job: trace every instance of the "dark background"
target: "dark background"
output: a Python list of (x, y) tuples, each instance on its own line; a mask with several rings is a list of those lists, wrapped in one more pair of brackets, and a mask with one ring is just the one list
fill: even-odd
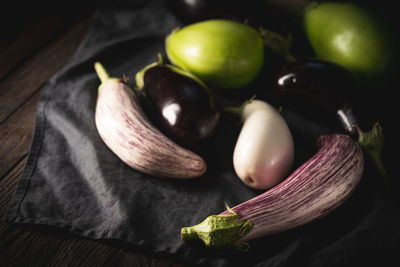
[[(93, 10), (100, 6), (110, 4), (105, 2), (85, 1), (86, 2), (68, 1), (53, 3), (22, 1), (15, 1), (1, 9), (1, 17), (2, 41), (22, 31), (32, 23), (51, 13), (55, 16), (62, 16), (67, 21), (86, 12)], [(398, 87), (397, 76), (393, 76), (376, 89), (376, 94), (365, 97), (367, 109), (375, 114), (382, 120), (386, 136), (385, 161), (391, 175), (395, 179), (396, 175), (397, 159), (396, 154), (398, 149), (397, 134), (397, 105), (396, 92)], [(378, 231), (373, 242), (382, 242), (376, 245), (368, 245), (369, 240), (361, 234), (355, 239), (349, 240), (347, 244), (337, 244), (330, 252), (326, 251), (328, 260), (328, 253), (337, 253), (337, 261), (340, 262), (342, 248), (351, 247), (356, 254), (357, 246), (363, 247), (363, 252), (376, 253), (372, 258), (376, 261), (372, 263), (378, 264), (381, 257), (384, 264), (396, 259), (396, 254), (399, 247), (399, 240), (389, 241), (381, 240)], [(328, 233), (323, 231), (330, 221), (322, 221), (312, 234), (303, 237), (300, 244), (295, 244), (292, 248), (281, 242), (294, 233), (282, 234), (283, 239), (277, 238), (272, 238), (277, 247), (268, 247), (270, 253), (282, 253), (282, 259), (285, 253), (289, 253), (296, 248), (296, 254), (299, 259), (301, 253), (309, 253), (318, 247), (327, 246), (327, 241), (316, 238), (320, 235), (326, 235), (326, 240), (333, 240), (340, 229), (335, 231), (335, 226), (332, 226), (332, 231)], [(394, 31), (398, 28), (394, 27), (396, 19), (396, 8), (393, 3), (386, 1), (375, 2), (371, 1), (356, 1), (368, 7), (381, 18), (384, 23)], [(368, 203), (369, 206), (379, 207), (382, 205), (381, 198), (385, 198), (386, 193), (378, 182), (376, 186), (379, 198), (373, 203)], [(377, 208), (376, 212), (372, 215), (390, 219), (390, 208), (393, 206), (389, 205), (382, 208)], [(349, 207), (362, 207), (364, 197), (355, 196), (355, 202)], [(113, 1), (112, 6), (125, 5), (129, 8), (129, 1)], [(358, 259), (367, 266), (369, 262), (361, 260), (363, 256), (355, 254), (353, 264)], [(295, 53), (310, 53), (306, 44)], [(297, 233), (310, 233), (310, 227), (316, 227), (312, 225), (304, 228)], [(368, 190), (363, 192), (369, 192), (374, 186), (375, 181), (368, 181)], [(391, 194), (395, 194), (399, 182), (395, 180)], [(256, 254), (262, 255), (262, 248), (256, 246)], [(399, 229), (394, 225), (390, 225), (394, 227), (383, 230), (385, 232)], [(127, 244), (111, 243), (112, 246), (125, 246)], [(368, 223), (374, 225), (374, 218), (369, 218)], [(338, 219), (342, 215), (339, 211), (334, 217)], [(397, 244), (397, 246), (389, 247), (385, 244)], [(390, 201), (397, 201), (396, 198), (389, 197)], [(361, 209), (356, 212), (362, 213), (366, 211)], [(288, 266), (296, 262), (288, 262)], [(381, 248), (376, 251), (371, 248)], [(275, 265), (270, 262), (268, 264), (272, 266)], [(279, 260), (279, 254), (275, 261)]]

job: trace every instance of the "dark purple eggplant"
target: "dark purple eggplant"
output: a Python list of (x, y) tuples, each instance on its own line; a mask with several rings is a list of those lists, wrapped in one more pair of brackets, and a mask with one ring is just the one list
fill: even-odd
[(337, 64), (330, 62), (317, 59), (309, 59), (305, 60), (299, 60), (288, 64), (282, 67), (275, 80), (282, 106), (293, 110), (303, 116), (331, 128), (337, 128), (338, 126), (346, 133), (356, 137), (357, 132), (353, 125), (360, 123), (355, 109), (353, 108), (356, 102), (356, 95), (359, 91), (359, 85), (353, 74)]
[[(279, 103), (283, 108), (287, 108), (308, 119), (310, 119), (335, 131), (343, 132), (355, 138), (373, 160), (382, 174), (387, 178), (381, 159), (381, 153), (383, 149), (383, 135), (382, 128), (371, 112), (372, 106), (367, 100), (366, 93), (359, 82), (353, 74), (339, 64), (319, 59), (304, 59), (285, 64), (277, 75), (274, 82), (279, 96)], [(370, 129), (372, 125), (372, 130), (364, 132), (363, 129)]]
[(146, 67), (136, 75), (136, 81), (138, 89), (144, 93), (145, 97), (153, 108), (152, 116), (151, 117), (162, 132), (176, 142), (188, 148), (196, 148), (207, 140), (214, 132), (219, 120), (220, 112), (216, 109), (213, 96), (205, 84), (196, 77), (174, 66), (168, 64), (164, 64), (160, 61), (152, 64)]

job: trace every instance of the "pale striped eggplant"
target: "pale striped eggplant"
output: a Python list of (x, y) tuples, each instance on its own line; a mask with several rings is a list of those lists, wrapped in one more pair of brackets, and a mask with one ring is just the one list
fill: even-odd
[(278, 185), (254, 198), (240, 204), (218, 215), (210, 216), (202, 223), (191, 227), (181, 228), (182, 240), (201, 239), (209, 247), (226, 247), (233, 246), (241, 248), (248, 248), (247, 241), (260, 237), (274, 234), (303, 225), (321, 218), (329, 214), (344, 202), (354, 191), (362, 176), (364, 165), (363, 153), (358, 143), (346, 135), (338, 134), (320, 136), (318, 143), (319, 149), (311, 158), (300, 166), (287, 178)]
[(101, 64), (97, 62), (95, 68), (102, 82), (99, 88), (99, 93), (97, 99), (95, 115), (95, 121), (97, 129), (104, 143), (124, 162), (131, 167), (136, 169), (144, 173), (158, 177), (177, 178), (192, 178), (201, 176), (205, 172), (207, 167), (205, 161), (198, 155), (193, 152), (178, 145), (163, 134), (149, 121), (132, 89), (125, 84), (122, 80), (110, 77)]

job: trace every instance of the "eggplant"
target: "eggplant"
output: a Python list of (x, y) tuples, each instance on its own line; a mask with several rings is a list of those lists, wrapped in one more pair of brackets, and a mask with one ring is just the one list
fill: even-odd
[(319, 149), (313, 156), (299, 167), (288, 177), (276, 186), (269, 190), (232, 208), (227, 207), (227, 211), (207, 217), (203, 222), (193, 226), (181, 228), (181, 239), (185, 241), (202, 240), (207, 247), (218, 248), (237, 248), (245, 251), (249, 249), (248, 241), (286, 231), (320, 219), (328, 215), (344, 203), (355, 191), (362, 177), (364, 166), (364, 158), (360, 146), (348, 136), (343, 134), (321, 135), (317, 143)]
[(395, 54), (397, 50), (393, 42), (393, 38), (388, 30), (371, 11), (356, 4), (352, 3), (345, 3), (327, 2), (317, 3), (313, 1), (307, 9), (303, 16), (303, 26), (305, 34), (309, 41), (316, 55), (320, 58), (338, 63), (355, 73), (360, 79), (366, 82), (370, 82), (376, 80), (381, 80), (390, 70), (395, 58)]
[(145, 97), (153, 108), (153, 119), (160, 130), (177, 143), (189, 148), (197, 148), (207, 140), (213, 133), (218, 123), (220, 114), (215, 105), (214, 97), (206, 85), (196, 77), (189, 73), (169, 64), (163, 64), (161, 58), (160, 61), (147, 66), (136, 75), (137, 89), (145, 94)]
[(271, 105), (264, 101), (255, 99), (245, 102), (239, 109), (239, 114), (243, 122), (243, 125), (235, 146), (233, 156), (233, 166), (238, 177), (248, 186), (260, 190), (265, 190), (273, 187), (283, 180), (292, 167), (294, 156), (294, 141), (288, 125), (279, 112)]
[(280, 104), (284, 107), (290, 108), (299, 114), (331, 129), (339, 129), (352, 136), (357, 137), (357, 130), (352, 126), (360, 123), (359, 116), (355, 107), (357, 94), (361, 89), (356, 79), (352, 73), (338, 64), (320, 59), (303, 59), (287, 64), (281, 68), (275, 79), (274, 84), (277, 88)]
[[(371, 158), (384, 178), (388, 181), (388, 177), (382, 162), (381, 155), (383, 150), (384, 140), (383, 131), (381, 125), (377, 122), (367, 96), (361, 84), (354, 74), (337, 63), (332, 62), (319, 59), (305, 59), (292, 62), (283, 66), (275, 78), (274, 84), (278, 92), (279, 103), (283, 108), (287, 108), (292, 110), (304, 117), (312, 120), (331, 129), (335, 132), (341, 132), (347, 134), (357, 140), (360, 145)], [(372, 130), (364, 131), (364, 129), (372, 126)]]
[(226, 89), (238, 89), (248, 85), (255, 80), (262, 68), (264, 63), (264, 47), (263, 40), (257, 30), (245, 24), (230, 20), (222, 19), (213, 19), (191, 24), (184, 27), (173, 30), (165, 39), (165, 49), (167, 57), (172, 64), (192, 73), (197, 77), (213, 88)]
[(139, 171), (159, 178), (182, 179), (194, 178), (202, 175), (207, 171), (207, 166), (203, 158), (189, 150), (182, 147), (171, 140), (158, 130), (147, 117), (142, 109), (137, 97), (129, 86), (125, 84), (122, 79), (111, 77), (109, 75), (101, 63), (96, 62), (94, 66), (97, 73), (101, 81), (98, 91), (95, 112), (95, 121), (96, 127), (101, 138), (111, 151), (112, 151), (125, 163), (129, 166)]

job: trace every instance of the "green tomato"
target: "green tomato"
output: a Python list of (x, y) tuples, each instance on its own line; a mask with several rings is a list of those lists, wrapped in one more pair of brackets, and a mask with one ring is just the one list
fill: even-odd
[(207, 84), (214, 87), (230, 89), (243, 87), (253, 81), (258, 74), (263, 65), (264, 55), (264, 47), (262, 38), (256, 30), (250, 26), (237, 22), (228, 20), (216, 19), (195, 23), (174, 31), (166, 37), (166, 53), (169, 60), (175, 65), (192, 73)]
[(379, 77), (387, 71), (390, 62), (393, 56), (392, 49), (387, 33), (374, 17), (368, 12), (355, 4), (343, 3), (323, 2), (312, 7), (306, 11), (303, 20), (303, 24), (306, 35), (317, 57), (338, 63), (349, 69), (362, 79), (367, 79)]

